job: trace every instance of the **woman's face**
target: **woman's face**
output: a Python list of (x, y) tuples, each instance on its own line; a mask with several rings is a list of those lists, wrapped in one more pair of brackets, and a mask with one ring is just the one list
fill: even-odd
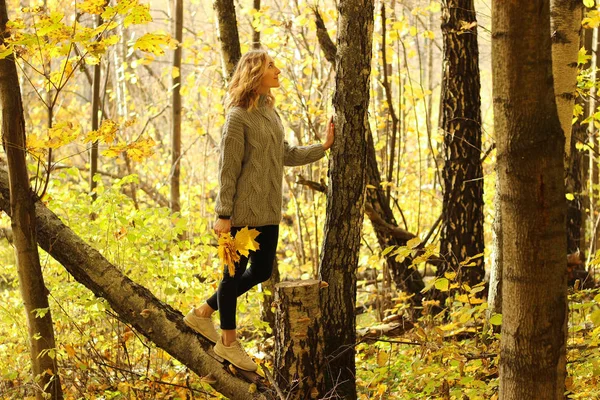
[(271, 57), (267, 55), (266, 64), (266, 69), (261, 79), (260, 86), (258, 91), (260, 94), (264, 94), (268, 93), (270, 89), (275, 87), (279, 87), (280, 85), (278, 77), (281, 71), (275, 66), (275, 62)]

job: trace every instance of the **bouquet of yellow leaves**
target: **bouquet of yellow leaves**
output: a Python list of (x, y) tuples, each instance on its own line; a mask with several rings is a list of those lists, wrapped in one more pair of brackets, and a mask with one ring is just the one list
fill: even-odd
[(259, 243), (254, 239), (261, 233), (254, 229), (248, 229), (248, 227), (244, 227), (236, 233), (235, 238), (232, 237), (230, 233), (221, 234), (218, 241), (218, 255), (223, 265), (227, 265), (229, 274), (232, 278), (235, 274), (235, 263), (239, 261), (241, 255), (248, 257), (250, 251), (257, 251), (260, 247)]

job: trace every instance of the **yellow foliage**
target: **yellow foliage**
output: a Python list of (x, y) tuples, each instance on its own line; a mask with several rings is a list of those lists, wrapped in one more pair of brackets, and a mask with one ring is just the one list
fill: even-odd
[(167, 46), (171, 48), (176, 45), (176, 41), (168, 34), (152, 33), (147, 33), (135, 41), (134, 48), (145, 52), (152, 53), (156, 55), (161, 56), (165, 54), (162, 46)]
[(235, 239), (235, 246), (238, 252), (243, 255), (247, 257), (249, 255), (249, 251), (257, 251), (260, 247), (259, 243), (255, 240), (260, 232), (254, 229), (248, 229), (248, 227), (244, 227), (236, 234)]
[(218, 251), (218, 255), (223, 265), (228, 267), (228, 271), (230, 276), (235, 276), (235, 263), (240, 260), (240, 256), (237, 252), (235, 247), (235, 243), (230, 233), (226, 233), (220, 235), (218, 243), (219, 244)]
[(229, 276), (235, 275), (235, 263), (240, 260), (240, 255), (248, 256), (250, 251), (255, 251), (260, 248), (259, 243), (254, 240), (261, 233), (254, 229), (249, 229), (246, 226), (236, 233), (235, 239), (228, 233), (220, 235), (218, 243), (218, 255), (223, 265), (228, 267)]
[(101, 14), (104, 10), (105, 0), (84, 0), (84, 1), (80, 3), (76, 3), (77, 6), (79, 10), (87, 13), (94, 14)]

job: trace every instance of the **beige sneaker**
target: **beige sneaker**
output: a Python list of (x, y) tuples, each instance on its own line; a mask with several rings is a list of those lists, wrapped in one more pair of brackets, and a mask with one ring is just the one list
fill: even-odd
[(252, 372), (257, 370), (257, 366), (248, 355), (237, 340), (233, 342), (230, 346), (225, 346), (222, 342), (222, 340), (218, 340), (214, 348), (214, 352), (219, 356), (223, 358), (228, 361), (235, 366), (243, 370), (250, 371)]
[(193, 308), (184, 318), (184, 322), (191, 328), (212, 342), (216, 343), (220, 341), (220, 337), (217, 332), (212, 322), (212, 319), (208, 317), (198, 317), (194, 312)]

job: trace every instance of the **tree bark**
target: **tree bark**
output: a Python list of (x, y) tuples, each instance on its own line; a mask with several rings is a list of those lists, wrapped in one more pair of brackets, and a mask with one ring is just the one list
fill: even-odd
[[(45, 395), (53, 399), (62, 399), (63, 395), (59, 378), (55, 352), (56, 348), (51, 314), (48, 299), (49, 292), (45, 285), (40, 263), (36, 238), (35, 203), (35, 194), (30, 186), (26, 160), (26, 132), (20, 88), (14, 56), (0, 59), (0, 99), (2, 144), (6, 153), (9, 175), (4, 174), (5, 184), (4, 201), (5, 212), (12, 216), (11, 223), (20, 288), (26, 313), (33, 377), (40, 389), (35, 391), (36, 399), (42, 400)], [(5, 32), (8, 19), (6, 1), (0, 1), (0, 32)], [(0, 34), (0, 45), (4, 46), (4, 37)]]
[(551, 0), (552, 59), (554, 88), (559, 119), (565, 136), (565, 165), (568, 165), (568, 159), (571, 154), (571, 143), (572, 121), (578, 70), (578, 53), (580, 45), (580, 38), (583, 4), (580, 0)]
[[(584, 96), (579, 96), (577, 102), (582, 108), (582, 113), (572, 127), (570, 154), (568, 158), (568, 163), (566, 183), (566, 193), (573, 193), (574, 199), (571, 201), (567, 201), (567, 248), (568, 254), (572, 254), (580, 250), (581, 261), (585, 260), (585, 253), (586, 245), (585, 240), (586, 204), (589, 200), (587, 196), (587, 190), (586, 185), (589, 171), (587, 167), (589, 163), (586, 157), (587, 153), (579, 150), (575, 147), (576, 143), (585, 143), (587, 139), (587, 125), (582, 124), (581, 120), (585, 119), (590, 113), (590, 102), (585, 100)], [(581, 45), (588, 53), (592, 53), (592, 29), (584, 29), (581, 39)], [(590, 62), (580, 67), (585, 70), (590, 67)]]
[[(446, 261), (437, 271), (437, 276), (443, 276), (447, 270), (458, 273), (457, 280), (472, 286), (483, 281), (485, 273), (483, 257), (475, 259), (475, 266), (461, 267), (461, 261), (484, 252), (483, 223), (483, 182), (481, 140), (481, 113), (479, 61), (476, 14), (473, 0), (446, 0), (442, 11), (443, 55), (443, 71), (441, 99), (441, 127), (444, 133), (444, 156), (445, 162), (442, 174), (444, 183), (444, 197), (442, 209), (442, 229), (440, 241), (440, 254)], [(433, 296), (442, 300), (442, 307), (447, 294), (432, 290)]]
[(275, 360), (276, 380), (280, 388), (287, 388), (288, 394), (287, 398), (297, 400), (318, 396), (318, 390), (322, 387), (323, 373), (318, 362), (323, 359), (323, 328), (321, 323), (320, 282), (316, 280), (305, 280), (301, 281), (290, 281), (279, 283), (275, 288), (276, 322), (279, 329), (275, 336)]
[[(253, 26), (252, 35), (252, 45), (253, 49), (259, 49), (261, 48), (260, 37), (260, 31), (257, 31)], [(261, 0), (253, 0), (253, 8), (258, 11), (260, 10), (261, 6)]]
[(272, 275), (269, 279), (261, 284), (261, 290), (263, 294), (263, 300), (261, 303), (261, 319), (269, 324), (272, 331), (271, 335), (275, 336), (277, 333), (276, 313), (272, 310), (272, 304), (275, 298), (275, 287), (281, 281), (280, 276), (277, 258), (274, 262)]
[(564, 139), (556, 107), (552, 76), (549, 3), (543, 0), (520, 1), (516, 0), (493, 2), (492, 19), (492, 47), (495, 129), (497, 133), (498, 159), (497, 167), (502, 218), (503, 272), (502, 302), (503, 316), (500, 362), (500, 400), (564, 399), (566, 371), (567, 305), (565, 256), (566, 252), (564, 166)]
[(175, 71), (172, 81), (173, 86), (172, 103), (172, 154), (171, 181), (170, 187), (171, 191), (170, 204), (172, 212), (179, 212), (181, 208), (180, 201), (180, 185), (181, 131), (181, 125), (182, 103), (180, 90), (181, 88), (181, 71), (183, 28), (183, 0), (174, 0), (175, 6), (175, 38), (178, 43), (177, 47), (174, 52), (173, 68)]
[(495, 313), (502, 313), (502, 273), (503, 259), (502, 255), (503, 241), (502, 218), (500, 200), (500, 194), (499, 183), (497, 179), (494, 197), (494, 204), (495, 212), (494, 221), (492, 226), (493, 244), (493, 250), (491, 264), (491, 268), (489, 280), (488, 297), (488, 309), (487, 316), (489, 320)]
[(237, 63), (241, 56), (241, 52), (237, 24), (234, 1), (232, 0), (214, 0), (214, 8), (217, 14), (218, 24), (218, 35), (221, 46), (223, 74), (226, 81), (232, 76)]
[[(92, 92), (92, 115), (91, 130), (98, 130), (99, 126), (100, 96), (101, 63), (98, 62), (98, 64), (94, 65), (93, 71)], [(95, 190), (97, 185), (93, 178), (98, 169), (98, 142), (97, 140), (92, 143), (90, 151), (90, 169), (89, 182), (92, 201), (95, 201), (97, 197)], [(100, 26), (102, 23), (102, 16), (96, 15), (97, 21), (95, 26)]]
[[(200, 376), (210, 376), (215, 382), (210, 384), (227, 398), (244, 400), (251, 399), (266, 399), (270, 394), (264, 390), (260, 376), (254, 373), (248, 373), (241, 376), (232, 376), (222, 364), (211, 355), (212, 344), (186, 326), (181, 313), (159, 300), (146, 288), (132, 281), (94, 249), (80, 238), (38, 199), (35, 204), (38, 244), (56, 260), (63, 265), (74, 278), (98, 296), (105, 298), (112, 308), (121, 319), (132, 326), (146, 337)], [(8, 178), (5, 171), (0, 170), (0, 209), (11, 216), (8, 186)], [(259, 392), (254, 395), (249, 394), (250, 381), (259, 385)]]
[(313, 10), (315, 16), (315, 20), (317, 29), (317, 37), (322, 50), (325, 57), (331, 64), (335, 66), (336, 54), (337, 50), (336, 46), (331, 39), (327, 31), (323, 20), (316, 6)]
[(325, 340), (324, 355), (331, 358), (326, 368), (325, 385), (325, 393), (332, 392), (347, 399), (356, 399), (355, 370), (355, 346), (356, 336), (354, 309), (356, 298), (356, 271), (360, 246), (360, 234), (363, 221), (366, 177), (366, 158), (368, 125), (369, 85), (371, 62), (374, 0), (344, 0), (339, 2), (339, 10), (336, 64), (336, 83), (333, 104), (335, 111), (336, 141), (331, 150), (328, 176), (329, 180), (327, 201), (326, 222), (322, 247), (320, 269), (320, 279), (330, 284), (328, 290), (322, 292), (321, 299)]
[[(374, 188), (367, 189), (367, 203), (374, 212), (373, 214), (367, 213), (374, 227), (378, 242), (382, 250), (390, 246), (405, 246), (408, 239), (403, 239), (394, 235), (382, 224), (372, 218), (374, 216), (379, 216), (389, 225), (398, 226), (384, 191), (381, 187), (381, 177), (378, 166), (372, 133), (369, 124), (366, 129), (367, 147), (367, 183)], [(413, 259), (407, 258), (402, 264), (392, 257), (388, 257), (387, 262), (396, 286), (407, 293), (413, 295), (410, 300), (414, 306), (419, 306), (423, 298), (421, 291), (425, 286), (421, 275), (415, 268), (409, 268)], [(316, 19), (318, 40), (327, 60), (335, 66), (335, 55), (337, 51), (336, 45), (331, 41), (317, 8), (313, 10)]]

